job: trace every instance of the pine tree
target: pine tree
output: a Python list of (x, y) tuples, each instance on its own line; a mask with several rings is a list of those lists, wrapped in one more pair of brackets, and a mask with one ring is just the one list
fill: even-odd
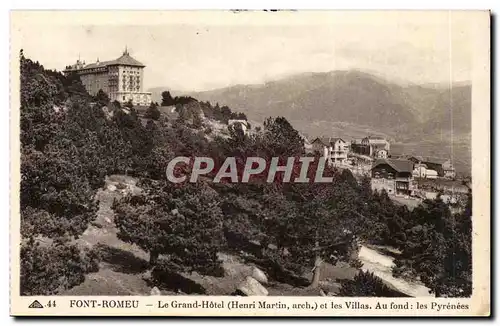
[(144, 179), (140, 186), (144, 189), (144, 193), (139, 196), (127, 197), (113, 206), (116, 213), (115, 222), (119, 230), (118, 237), (124, 241), (136, 244), (150, 253), (150, 264), (153, 268), (157, 263), (159, 255), (164, 255), (172, 267), (185, 271), (195, 270), (204, 273), (210, 273), (218, 268), (217, 252), (223, 243), (223, 220), (217, 193), (206, 185), (200, 184), (184, 184), (180, 186), (175, 186), (164, 181), (154, 181)]
[(152, 102), (151, 103), (148, 109), (145, 114), (145, 118), (151, 119), (156, 121), (160, 119), (161, 113), (156, 104)]
[(97, 93), (94, 99), (97, 104), (99, 108), (101, 108), (108, 105), (110, 101), (110, 99), (107, 93), (105, 93), (101, 88)]
[(405, 273), (419, 277), (424, 284), (438, 297), (469, 297), (472, 292), (472, 269), (471, 248), (472, 234), (471, 211), (471, 194), (469, 194), (468, 203), (463, 212), (453, 215), (446, 204), (439, 197), (434, 200), (427, 200), (420, 206), (414, 209), (411, 216), (414, 225), (406, 231), (407, 239), (400, 258), (395, 261), (394, 275)]

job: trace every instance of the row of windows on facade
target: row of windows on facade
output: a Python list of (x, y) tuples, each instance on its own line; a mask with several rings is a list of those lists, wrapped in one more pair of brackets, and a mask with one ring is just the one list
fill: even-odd
[[(113, 76), (109, 76), (108, 80), (111, 81), (113, 81), (118, 80), (118, 76), (117, 76), (111, 75)], [(135, 76), (137, 81), (140, 81), (140, 76)], [(129, 78), (127, 79), (134, 80), (134, 76), (129, 76)], [(90, 80), (91, 84), (93, 82), (98, 82), (98, 80)], [(123, 78), (123, 80), (125, 80), (128, 78)]]
[[(124, 96), (126, 95), (122, 96), (122, 100), (125, 101), (126, 101), (126, 96)], [(147, 97), (143, 96), (142, 99), (143, 100), (147, 100)]]
[[(130, 84), (134, 86), (136, 83), (139, 84), (140, 84), (140, 80), (138, 78), (137, 82), (131, 79), (128, 84), (125, 79), (124, 81), (123, 79), (123, 84), (124, 86)], [(98, 81), (91, 81), (87, 83), (84, 83), (84, 85), (88, 85), (91, 86), (95, 85), (99, 86), (100, 84), (100, 82)], [(108, 81), (108, 85), (117, 85), (118, 82), (116, 81)], [(105, 81), (103, 85), (106, 85)]]
[[(381, 178), (388, 179), (395, 179), (395, 175), (393, 173), (389, 172), (388, 173), (382, 172), (374, 172), (373, 177), (376, 179), (383, 179)], [(406, 178), (408, 177), (404, 177), (402, 178)]]
[[(134, 77), (132, 76), (140, 77), (139, 74), (139, 72), (131, 72), (129, 73), (125, 72), (121, 75), (126, 76), (127, 76)], [(111, 79), (112, 77), (116, 78), (120, 75), (116, 72), (117, 73), (109, 73), (107, 74)]]
[[(140, 87), (139, 86), (133, 87), (132, 86), (126, 87), (125, 84), (122, 88), (122, 90), (137, 91), (137, 92), (140, 91)], [(113, 92), (114, 91), (118, 91), (118, 87), (108, 86), (109, 91)], [(100, 85), (98, 84), (95, 85), (95, 89), (100, 89)]]
[[(382, 178), (384, 173), (375, 172), (374, 175), (375, 178)], [(387, 173), (386, 176), (387, 179), (394, 179), (394, 174), (392, 173)]]
[[(118, 83), (118, 79), (109, 79), (108, 82), (109, 84)], [(140, 78), (138, 78), (135, 80), (131, 78), (130, 78), (129, 82), (133, 83), (135, 82), (140, 83)], [(127, 80), (125, 79), (123, 79), (123, 83), (127, 82)]]
[[(123, 84), (122, 87), (123, 89), (132, 88), (137, 88), (137, 89), (141, 87), (139, 85), (129, 84)], [(119, 85), (114, 85), (117, 86)]]

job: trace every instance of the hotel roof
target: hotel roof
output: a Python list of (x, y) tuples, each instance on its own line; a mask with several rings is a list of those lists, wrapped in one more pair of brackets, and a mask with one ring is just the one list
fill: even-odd
[(145, 67), (145, 65), (140, 62), (132, 57), (131, 57), (129, 53), (126, 49), (121, 56), (115, 60), (105, 61), (100, 62), (100, 61), (86, 65), (80, 68), (75, 68), (73, 65), (70, 70), (83, 70), (96, 68), (100, 67), (120, 65), (124, 66)]

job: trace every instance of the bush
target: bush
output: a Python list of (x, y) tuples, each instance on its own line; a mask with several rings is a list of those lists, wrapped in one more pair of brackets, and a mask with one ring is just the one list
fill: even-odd
[(341, 282), (342, 286), (339, 293), (339, 296), (352, 297), (407, 297), (407, 295), (401, 293), (395, 290), (391, 289), (386, 285), (384, 284), (383, 280), (373, 274), (374, 273), (360, 271), (354, 278), (353, 280), (344, 280)]
[(174, 263), (167, 259), (160, 258), (155, 266), (152, 270), (151, 274), (153, 283), (160, 287), (167, 288), (176, 292), (181, 291), (189, 294), (193, 293), (202, 294), (207, 294), (205, 288), (196, 282), (180, 274), (182, 268)]
[(97, 93), (95, 97), (94, 96), (94, 101), (97, 103), (99, 108), (101, 108), (109, 104), (110, 100), (109, 96), (101, 89), (97, 92)]
[(151, 119), (154, 120), (159, 120), (161, 113), (156, 104), (152, 103), (151, 104), (145, 113), (145, 118)]
[(124, 106), (131, 109), (134, 108), (134, 105), (132, 100), (130, 98), (125, 104)]
[(116, 108), (118, 109), (121, 108), (121, 105), (119, 101), (116, 100), (112, 102), (112, 105)]
[(49, 245), (42, 245), (32, 238), (21, 246), (21, 265), (20, 269), (21, 275), (20, 279), (21, 283), (20, 288), (21, 295), (52, 295), (75, 286), (84, 282), (85, 278), (85, 274), (98, 271), (99, 267), (98, 264), (97, 255), (92, 251), (80, 251), (77, 246), (55, 242)]

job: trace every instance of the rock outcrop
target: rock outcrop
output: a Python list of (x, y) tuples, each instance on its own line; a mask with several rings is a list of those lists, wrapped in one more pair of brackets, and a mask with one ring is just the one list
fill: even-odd
[(252, 274), (251, 276), (260, 283), (262, 284), (266, 284), (268, 283), (268, 279), (265, 273), (261, 270), (256, 267), (255, 266), (252, 270)]
[(267, 296), (268, 292), (266, 288), (260, 284), (257, 280), (250, 276), (248, 276), (238, 287), (236, 292), (241, 295), (248, 296)]
[(153, 296), (159, 296), (161, 295), (161, 291), (156, 287), (153, 287), (151, 290), (150, 295)]

